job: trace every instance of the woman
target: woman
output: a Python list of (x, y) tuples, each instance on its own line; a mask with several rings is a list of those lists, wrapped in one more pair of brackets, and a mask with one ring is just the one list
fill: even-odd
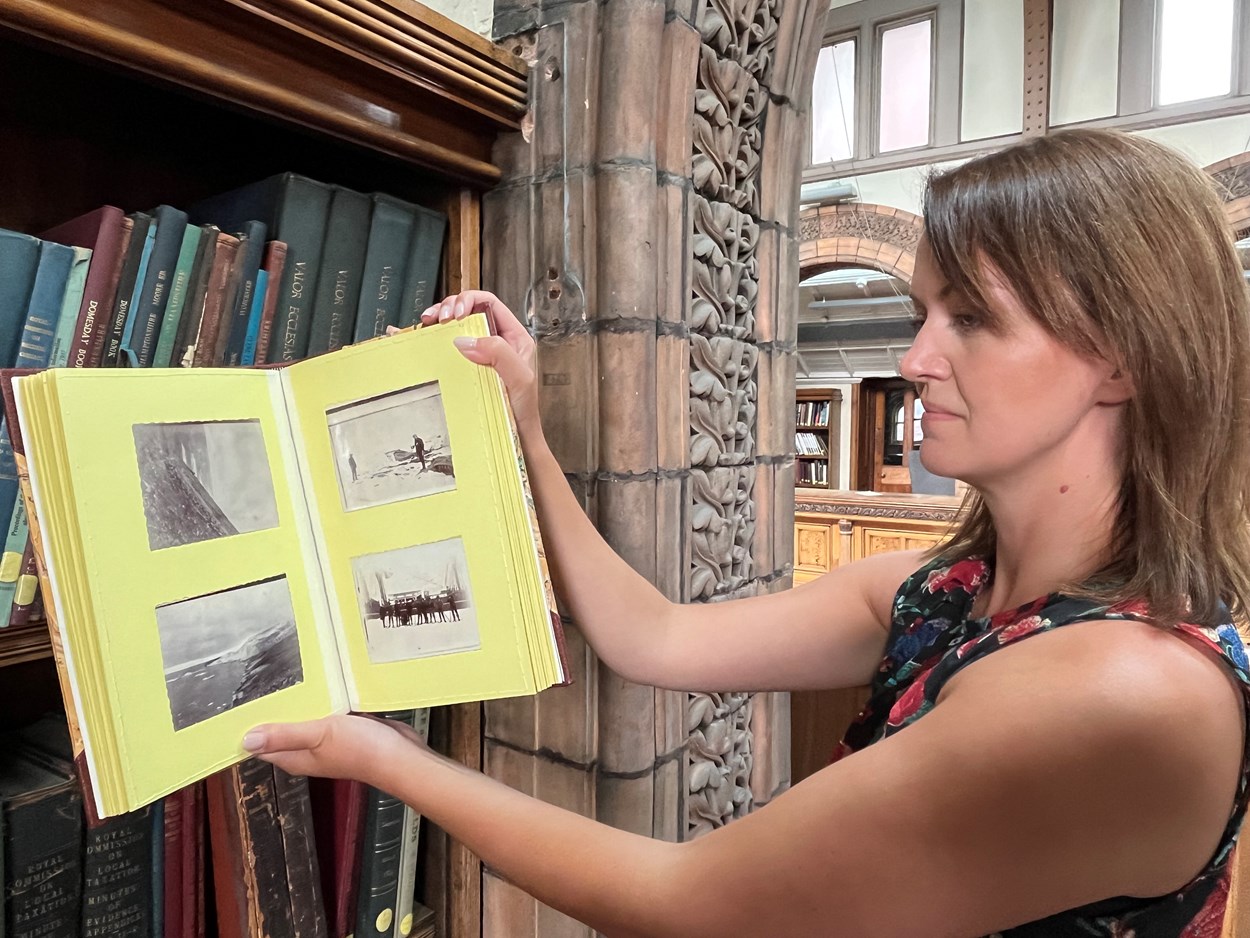
[(597, 654), (625, 678), (671, 688), (784, 690), (873, 684), (873, 695), (831, 765), (751, 815), (690, 844), (655, 843), (538, 802), (436, 756), (383, 722), (355, 716), (256, 729), (244, 745), (290, 772), (356, 777), (407, 800), (524, 890), (615, 938), (714, 935), (796, 938), (808, 935), (1219, 935), (1231, 850), (1246, 801), (1247, 661), (1230, 617), (1246, 613), (1250, 570), (1250, 318), (1242, 272), (1210, 181), (1180, 158), (1145, 140), (1104, 132), (1070, 132), (1028, 141), (933, 178), (913, 286), (919, 331), (901, 366), (925, 403), (923, 461), (929, 471), (966, 480), (976, 491), (959, 531), (934, 560), (915, 551), (868, 558), (789, 592), (724, 604), (674, 606), (616, 557), (582, 514), (540, 432), (531, 337), (495, 296), (467, 292), (425, 312), (426, 323), (487, 309), (501, 334), (461, 346), (469, 360), (498, 369), (513, 404), (560, 594)]

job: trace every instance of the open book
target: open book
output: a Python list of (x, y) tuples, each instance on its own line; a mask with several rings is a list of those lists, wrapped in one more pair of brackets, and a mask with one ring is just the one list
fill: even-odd
[(136, 808), (247, 757), (240, 743), (247, 728), (262, 722), (309, 719), (346, 710), (379, 711), (535, 693), (564, 680), (558, 626), (510, 412), (498, 375), (461, 357), (452, 337), (487, 334), (485, 317), (475, 316), (351, 347), (278, 369), (52, 370), (12, 380), (21, 436), (18, 468), (38, 526), (37, 542), (64, 697), (101, 818)]

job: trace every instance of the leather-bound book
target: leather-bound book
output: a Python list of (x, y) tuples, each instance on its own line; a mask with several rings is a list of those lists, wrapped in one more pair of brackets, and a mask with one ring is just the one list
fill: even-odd
[(80, 928), (83, 831), (82, 797), (76, 780), (70, 775), (53, 769), (45, 761), (25, 756), (11, 744), (0, 761), (0, 828), (3, 832), (4, 902), (4, 938), (84, 938)]
[(272, 766), (260, 760), (251, 759), (206, 779), (210, 838), (219, 938), (297, 938), (292, 911), (292, 903)]
[(66, 245), (90, 248), (92, 255), (77, 316), (77, 323), (68, 359), (69, 367), (86, 367), (99, 364), (107, 334), (109, 320), (114, 307), (123, 260), (132, 224), (120, 208), (106, 205), (43, 232), (40, 238)]
[(365, 786), (353, 780), (313, 778), (310, 784), (323, 895), (332, 938), (346, 938), (353, 934), (355, 925), (357, 887), (364, 823)]

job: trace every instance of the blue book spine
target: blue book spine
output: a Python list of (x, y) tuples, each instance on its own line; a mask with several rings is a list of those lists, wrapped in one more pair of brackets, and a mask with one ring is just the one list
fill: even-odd
[(141, 300), (158, 228), (157, 222), (154, 218), (149, 226), (145, 237), (118, 353), (118, 363), (137, 366), (137, 355), (135, 350), (137, 313)]
[(257, 292), (257, 276), (260, 271), (267, 231), (266, 225), (258, 221), (248, 221), (239, 230), (240, 246), (235, 262), (242, 270), (230, 320), (226, 322), (224, 313), (221, 329), (229, 331), (225, 360), (226, 365), (241, 365), (243, 349), (249, 327), (253, 302)]
[[(29, 583), (20, 582), (22, 560), (29, 534), (29, 528), (24, 501), (17, 497), (5, 534), (3, 553), (0, 557), (0, 629), (8, 625), (15, 597), (19, 589), (30, 594), (25, 601), (30, 601), (37, 586), (37, 579), (28, 576)], [(69, 353), (76, 335), (78, 313), (84, 296), (87, 275), (93, 252), (89, 248), (73, 247), (72, 251), (74, 256), (67, 280), (59, 319), (53, 337), (48, 363), (49, 367), (65, 367), (68, 363)]]
[(255, 353), (261, 322), (265, 297), (268, 286), (268, 271), (260, 269), (257, 274), (256, 282), (240, 364), (249, 366), (255, 364)]
[(15, 359), (40, 257), (40, 241), (32, 236), (0, 229), (0, 365), (10, 365)]
[(133, 344), (123, 345), (132, 367), (148, 367), (153, 363), (160, 327), (172, 292), (175, 271), (187, 225), (187, 213), (167, 205), (161, 205), (154, 211), (154, 226), (156, 230), (144, 275), (138, 303), (133, 306), (133, 329), (129, 330)]

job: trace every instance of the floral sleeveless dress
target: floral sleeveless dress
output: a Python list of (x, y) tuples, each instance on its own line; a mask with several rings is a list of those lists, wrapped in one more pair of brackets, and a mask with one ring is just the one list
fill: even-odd
[[(1143, 603), (1125, 603), (1110, 607), (1056, 593), (989, 618), (969, 618), (973, 600), (990, 579), (990, 567), (980, 558), (953, 562), (938, 560), (920, 569), (903, 584), (895, 598), (886, 654), (871, 687), (871, 697), (833, 754), (835, 761), (897, 732), (932, 710), (946, 682), (966, 665), (1030, 635), (1082, 621), (1147, 618)], [(1067, 911), (1002, 933), (1002, 938), (1211, 938), (1220, 936), (1228, 896), (1232, 854), (1247, 803), (1250, 756), (1248, 744), (1233, 811), (1214, 857), (1199, 875), (1178, 892), (1154, 898), (1117, 897)], [(1186, 624), (1177, 627), (1223, 659), (1240, 683), (1250, 710), (1250, 660), (1234, 626), (1228, 623), (1212, 628)]]

